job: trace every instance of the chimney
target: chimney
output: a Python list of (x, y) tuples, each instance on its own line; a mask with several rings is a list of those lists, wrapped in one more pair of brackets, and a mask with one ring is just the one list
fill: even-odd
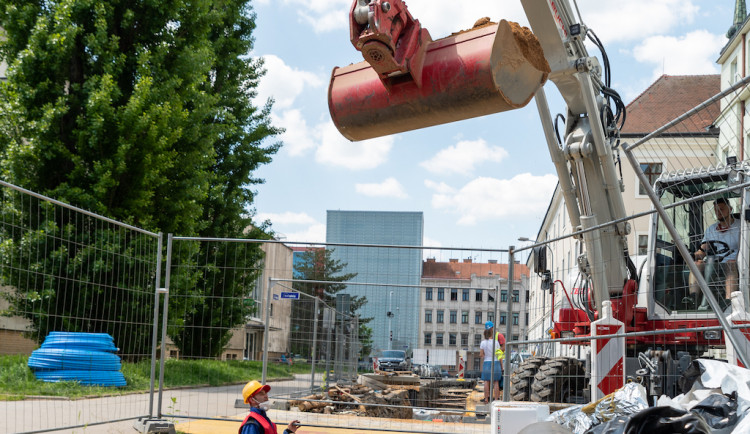
[(488, 264), (497, 264), (497, 260), (495, 259), (490, 259), (489, 261), (488, 259)]
[(454, 258), (450, 258), (452, 259), (449, 259), (449, 263), (458, 263), (458, 259)]
[(436, 262), (436, 258), (432, 257), (434, 258), (428, 258), (427, 257), (426, 262), (430, 263), (434, 263)]
[(462, 262), (467, 263), (472, 263), (472, 258), (467, 258)]

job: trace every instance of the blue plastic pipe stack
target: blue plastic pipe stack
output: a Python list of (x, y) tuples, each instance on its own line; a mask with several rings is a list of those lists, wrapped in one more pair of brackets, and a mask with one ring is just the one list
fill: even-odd
[(121, 370), (121, 362), (119, 356), (113, 353), (118, 351), (114, 344), (114, 340), (111, 335), (104, 333), (51, 332), (38, 350), (33, 351), (28, 361), (28, 365), (34, 372), (37, 379), (48, 382), (71, 381), (77, 381), (84, 385), (113, 386), (125, 386), (126, 382)]

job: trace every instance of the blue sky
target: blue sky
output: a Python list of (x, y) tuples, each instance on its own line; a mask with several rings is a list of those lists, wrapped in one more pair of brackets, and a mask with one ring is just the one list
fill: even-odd
[[(522, 109), (362, 142), (350, 142), (339, 135), (330, 119), (327, 104), (327, 88), (332, 68), (361, 61), (361, 56), (349, 42), (348, 13), (352, 1), (254, 0), (252, 4), (257, 15), (254, 57), (264, 57), (267, 73), (259, 86), (258, 104), (274, 98), (273, 123), (287, 130), (280, 138), (284, 145), (272, 162), (255, 174), (267, 182), (256, 188), (256, 219), (272, 221), (272, 229), (290, 241), (325, 241), (326, 210), (420, 211), (424, 213), (424, 246), (503, 249), (518, 244), (517, 237), (536, 237), (556, 182), (534, 101)], [(577, 0), (584, 22), (597, 33), (607, 50), (612, 70), (612, 85), (628, 104), (662, 74), (674, 75), (719, 73), (716, 59), (727, 40), (725, 35), (732, 22), (735, 0)], [(476, 20), (487, 15), (494, 21), (505, 19), (528, 25), (519, 0), (409, 0), (408, 9), (436, 39), (456, 31), (470, 28)], [(566, 111), (553, 84), (549, 81), (545, 87), (553, 114)], [(589, 47), (590, 54), (600, 56), (596, 49)]]

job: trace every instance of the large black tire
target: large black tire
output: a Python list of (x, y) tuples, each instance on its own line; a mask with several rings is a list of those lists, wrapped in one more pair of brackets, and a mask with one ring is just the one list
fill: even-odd
[(573, 398), (579, 394), (585, 386), (586, 380), (584, 366), (579, 360), (563, 357), (549, 359), (541, 366), (536, 374), (532, 387), (531, 400), (537, 402), (544, 402), (565, 403), (572, 402)]
[(531, 400), (532, 384), (534, 381), (534, 377), (538, 371), (540, 366), (546, 362), (547, 358), (543, 357), (532, 357), (523, 362), (511, 373), (510, 382), (510, 396), (515, 401), (527, 401)]

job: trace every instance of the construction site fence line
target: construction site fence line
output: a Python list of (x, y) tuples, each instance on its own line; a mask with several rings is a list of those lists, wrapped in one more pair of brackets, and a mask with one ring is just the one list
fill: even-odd
[[(616, 225), (620, 223), (626, 222), (657, 213), (655, 208), (650, 210), (630, 215), (622, 218), (609, 221), (592, 227), (587, 229), (583, 229), (572, 233), (549, 239), (517, 248), (514, 245), (511, 252), (516, 253), (532, 249), (539, 246), (546, 245), (583, 235), (583, 234), (599, 230)], [(741, 189), (746, 187), (750, 187), (750, 182), (746, 182), (725, 188), (716, 190), (709, 193), (694, 196), (687, 200), (679, 201), (669, 205), (663, 205), (664, 209), (670, 209), (685, 205), (692, 202), (710, 197), (714, 197), (719, 194)], [(511, 249), (505, 250), (510, 251)]]
[(462, 251), (504, 253), (508, 253), (509, 249), (470, 248), (472, 247), (448, 247), (426, 246), (402, 245), (366, 244), (327, 242), (307, 242), (299, 241), (277, 240), (250, 239), (236, 238), (193, 237), (187, 237), (173, 236), (172, 239), (184, 241), (225, 242), (252, 243), (260, 243), (294, 245), (323, 246), (346, 247), (371, 248), (405, 249), (420, 250)]
[[(547, 343), (579, 343), (586, 340), (611, 339), (625, 337), (664, 335), (676, 334), (690, 332), (713, 331), (723, 331), (723, 326), (707, 326), (705, 327), (687, 328), (681, 329), (659, 330), (636, 332), (630, 332), (614, 334), (591, 336), (587, 336), (568, 338), (531, 340), (507, 341), (507, 345), (514, 346), (518, 346), (526, 344)], [(750, 328), (750, 324), (745, 324), (741, 325), (733, 325), (731, 329), (746, 329)]]

